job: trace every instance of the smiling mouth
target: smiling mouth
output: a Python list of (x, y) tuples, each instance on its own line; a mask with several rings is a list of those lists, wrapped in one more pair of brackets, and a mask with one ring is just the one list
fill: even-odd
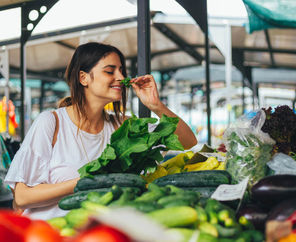
[(111, 86), (112, 90), (113, 89), (121, 90), (122, 89), (121, 86)]

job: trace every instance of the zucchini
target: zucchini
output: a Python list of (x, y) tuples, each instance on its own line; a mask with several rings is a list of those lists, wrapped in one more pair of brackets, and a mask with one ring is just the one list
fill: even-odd
[(92, 189), (103, 188), (109, 188), (113, 186), (113, 185), (117, 185), (121, 187), (135, 187), (140, 188), (143, 192), (146, 188), (146, 183), (144, 179), (140, 176), (135, 174), (127, 173), (110, 173), (108, 174), (98, 174), (93, 176), (93, 178), (85, 177), (80, 179), (77, 183), (75, 190), (83, 191)]
[(193, 204), (197, 203), (197, 202), (199, 198), (198, 194), (185, 194), (181, 195), (182, 194), (178, 195), (173, 195), (165, 196), (159, 199), (159, 200), (156, 202), (162, 206), (166, 207), (169, 204), (173, 202), (180, 201), (180, 200), (186, 202), (187, 202), (188, 206), (190, 204), (195, 205)]
[(215, 224), (214, 226), (215, 226), (218, 232), (219, 237), (222, 237), (231, 238), (235, 237), (241, 233), (241, 230), (239, 228), (235, 227), (228, 228), (224, 227), (223, 226), (219, 224)]
[(122, 195), (118, 198), (120, 199), (115, 200), (108, 205), (108, 206), (112, 207), (115, 206), (115, 207), (124, 205), (126, 202), (131, 201), (135, 199), (136, 195), (133, 189), (124, 189)]
[(101, 195), (102, 195), (107, 192), (105, 191), (98, 190), (96, 189), (92, 189), (94, 190), (82, 191), (63, 197), (58, 203), (59, 208), (60, 208), (64, 210), (69, 210), (79, 208), (81, 207), (80, 204), (83, 201), (87, 200), (88, 193), (93, 192), (97, 192)]
[(173, 227), (181, 227), (193, 225), (197, 220), (197, 213), (195, 209), (191, 207), (187, 206), (180, 206), (176, 207), (170, 207), (157, 210), (148, 213), (148, 216), (153, 220), (165, 226), (170, 228)]
[(211, 196), (217, 188), (217, 186), (205, 186), (203, 187), (180, 187), (181, 189), (188, 190), (192, 191), (197, 192), (199, 193), (201, 197), (208, 198), (212, 197)]
[(158, 204), (150, 202), (140, 201), (131, 201), (123, 204), (122, 206), (131, 207), (139, 211), (144, 213), (148, 213), (162, 208), (158, 205)]
[(230, 184), (231, 180), (230, 174), (226, 171), (222, 170), (207, 170), (203, 171), (199, 171), (185, 172), (173, 174), (161, 177), (154, 180), (153, 183), (158, 184), (156, 185), (162, 186), (173, 185), (179, 187), (202, 187), (217, 186), (221, 184)]

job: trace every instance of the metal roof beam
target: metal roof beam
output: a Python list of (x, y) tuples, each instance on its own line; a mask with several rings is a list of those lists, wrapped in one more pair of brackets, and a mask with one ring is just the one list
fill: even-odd
[(62, 41), (55, 41), (55, 43), (65, 47), (69, 49), (74, 50), (76, 49), (76, 47), (66, 43)]
[(271, 65), (274, 66), (275, 66), (275, 62), (272, 50), (272, 47), (270, 39), (269, 33), (267, 29), (265, 29), (264, 32), (268, 48), (268, 49), (270, 56)]
[(188, 43), (176, 33), (167, 26), (165, 24), (159, 23), (154, 23), (153, 26), (178, 46), (179, 46), (181, 50), (185, 51), (186, 53), (192, 57), (200, 64), (204, 58), (204, 57), (193, 48), (192, 48), (190, 44)]

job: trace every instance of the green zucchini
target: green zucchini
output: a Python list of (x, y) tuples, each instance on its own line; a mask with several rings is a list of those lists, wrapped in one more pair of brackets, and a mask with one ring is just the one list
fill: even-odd
[(180, 187), (181, 189), (197, 192), (199, 193), (201, 197), (208, 198), (212, 197), (211, 196), (217, 188), (217, 186), (205, 186), (203, 187)]
[(185, 172), (173, 174), (157, 178), (152, 182), (160, 186), (175, 185), (173, 186), (182, 187), (206, 187), (213, 186), (211, 187), (217, 186), (221, 184), (230, 184), (231, 180), (231, 178), (228, 172), (223, 170), (204, 170), (206, 171), (201, 171)]
[(197, 202), (199, 198), (198, 194), (185, 194), (185, 193), (182, 195), (173, 195), (165, 196), (159, 199), (159, 200), (156, 202), (162, 206), (167, 207), (167, 205), (181, 200), (182, 201), (187, 202), (187, 206), (188, 205), (192, 204), (193, 205)]
[(223, 227), (223, 226), (219, 224), (215, 224), (214, 226), (215, 226), (218, 232), (220, 238), (221, 237), (231, 238), (235, 237), (241, 233), (241, 230), (237, 227), (229, 227), (231, 228)]
[(160, 205), (156, 204), (156, 203), (141, 201), (130, 201), (125, 203), (121, 206), (131, 207), (139, 211), (144, 213), (148, 213), (159, 209), (161, 208)]
[(191, 207), (187, 206), (179, 206), (177, 207), (170, 207), (157, 210), (148, 213), (148, 215), (151, 219), (156, 221), (165, 226), (170, 228), (175, 227), (181, 227), (193, 225), (197, 220), (197, 213), (195, 209)]
[(105, 194), (107, 192), (105, 191), (98, 190), (96, 189), (92, 189), (94, 190), (83, 191), (77, 192), (73, 194), (63, 197), (58, 203), (59, 208), (63, 209), (64, 210), (69, 210), (79, 208), (81, 207), (80, 204), (83, 201), (87, 200), (88, 193), (93, 192), (97, 192), (101, 195)]
[(83, 191), (86, 190), (101, 188), (108, 188), (114, 186), (112, 185), (117, 185), (121, 187), (137, 187), (141, 189), (142, 191), (146, 189), (146, 183), (144, 179), (139, 175), (128, 173), (111, 173), (109, 174), (100, 174), (94, 175), (94, 177), (93, 178), (85, 177), (80, 179), (77, 183), (75, 190)]

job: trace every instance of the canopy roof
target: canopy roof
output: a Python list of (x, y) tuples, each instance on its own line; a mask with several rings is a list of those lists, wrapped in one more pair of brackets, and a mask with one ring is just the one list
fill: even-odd
[[(131, 68), (131, 61), (137, 57), (137, 32), (136, 7), (124, 0), (120, 1), (123, 10), (121, 15), (113, 16), (112, 20), (96, 22), (95, 16), (96, 12), (90, 10), (94, 1), (86, 0), (87, 4), (82, 5), (80, 11), (80, 25), (76, 24), (77, 20), (73, 19), (78, 13), (71, 9), (67, 22), (73, 22), (71, 27), (65, 28), (63, 24), (59, 23), (54, 24), (55, 13), (64, 14), (66, 9), (60, 10), (58, 4), (70, 2), (75, 5), (74, 1), (64, 0), (58, 2), (47, 14), (37, 26), (27, 44), (26, 51), (28, 78), (36, 78), (53, 81), (62, 79), (64, 70), (76, 47), (83, 42), (92, 41), (100, 41), (117, 46), (127, 57), (127, 66)], [(204, 34), (196, 23), (184, 10), (178, 15), (156, 12), (151, 12), (151, 70), (164, 72), (192, 66), (200, 65), (205, 58), (204, 43)], [(233, 60), (239, 59), (244, 67), (296, 69), (296, 29), (272, 29), (264, 31), (258, 31), (248, 34), (245, 27), (248, 20), (246, 16), (241, 18), (235, 17), (209, 17), (209, 26), (222, 25), (226, 23), (231, 25)], [(0, 47), (9, 49), (9, 62), (12, 77), (18, 77), (19, 73), (20, 61), (19, 37), (0, 40)], [(210, 61), (215, 64), (224, 64), (224, 58), (219, 49), (211, 41)], [(1, 0), (0, 9), (19, 4), (26, 1)], [(93, 16), (88, 24), (84, 24), (82, 15), (89, 15)], [(42, 32), (47, 21), (51, 24), (52, 31)], [(103, 15), (104, 8), (97, 11)], [(21, 11), (18, 9), (12, 9), (9, 11)], [(59, 30), (55, 28), (61, 26)]]

